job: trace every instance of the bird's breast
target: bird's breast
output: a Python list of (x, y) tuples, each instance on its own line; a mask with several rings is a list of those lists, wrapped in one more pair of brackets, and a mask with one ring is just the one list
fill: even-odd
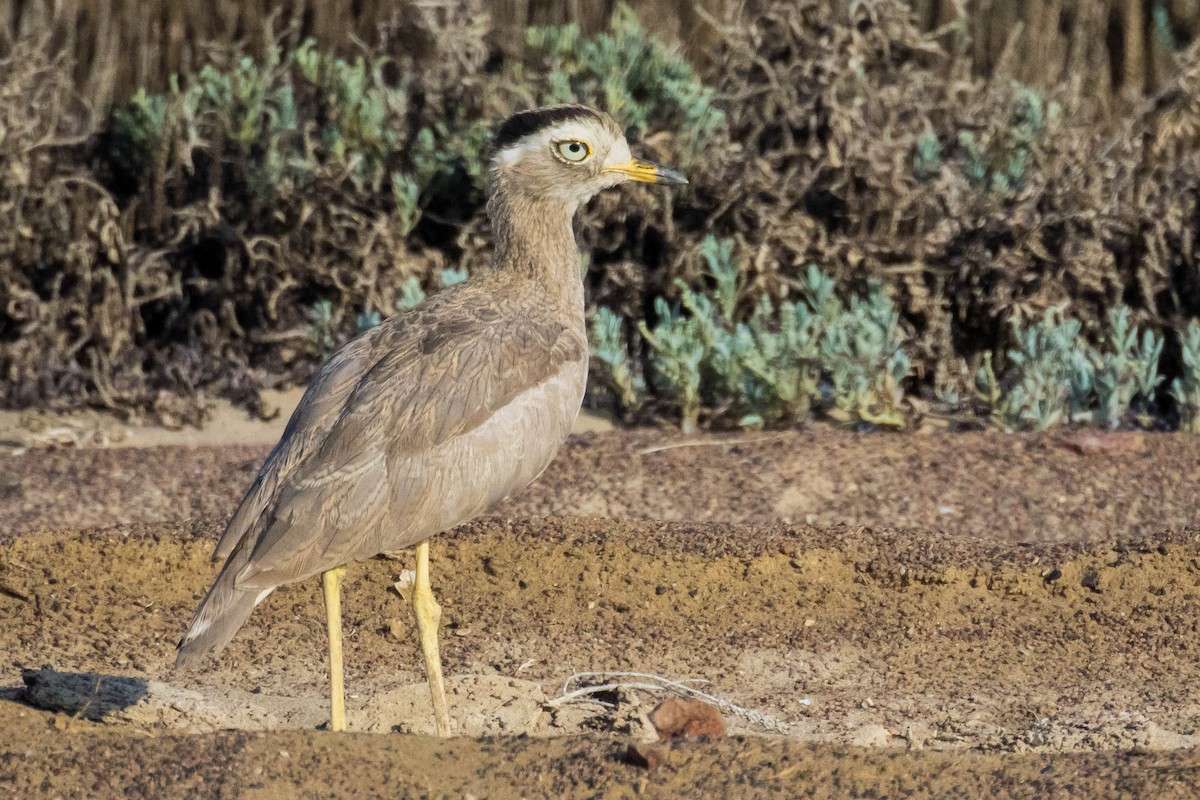
[(497, 502), (529, 485), (548, 465), (571, 430), (580, 409), (586, 384), (587, 361), (570, 362), (548, 379), (520, 393), (475, 428), (389, 468), (394, 476), (390, 518), (411, 522), (383, 535), (386, 540), (377, 552), (398, 550), (473, 518)]

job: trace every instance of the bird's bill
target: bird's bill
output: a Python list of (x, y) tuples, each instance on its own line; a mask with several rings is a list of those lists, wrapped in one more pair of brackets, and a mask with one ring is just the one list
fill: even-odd
[(626, 176), (631, 180), (641, 182), (667, 184), (688, 184), (687, 178), (677, 172), (664, 166), (638, 159), (631, 159), (628, 163), (607, 167), (602, 171), (612, 173), (618, 173)]

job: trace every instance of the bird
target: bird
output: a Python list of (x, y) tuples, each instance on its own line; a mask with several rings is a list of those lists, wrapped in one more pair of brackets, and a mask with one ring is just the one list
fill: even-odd
[(437, 636), (441, 613), (430, 582), (429, 538), (475, 517), (539, 477), (567, 437), (583, 403), (589, 360), (581, 259), (572, 225), (577, 210), (597, 193), (627, 182), (686, 184), (688, 180), (670, 168), (634, 157), (621, 127), (610, 114), (581, 104), (540, 107), (512, 114), (496, 130), (491, 144), (486, 208), (496, 245), (490, 266), (387, 319), (337, 350), (315, 373), (287, 425), (220, 537), (212, 559), (223, 564), (177, 647), (176, 667), (192, 668), (221, 651), (253, 612), (278, 586), (320, 577), (326, 610), (330, 684), (330, 731), (346, 730), (340, 611), (341, 585), (347, 564), (416, 548), (416, 573), (411, 596), (438, 735), (452, 735)]

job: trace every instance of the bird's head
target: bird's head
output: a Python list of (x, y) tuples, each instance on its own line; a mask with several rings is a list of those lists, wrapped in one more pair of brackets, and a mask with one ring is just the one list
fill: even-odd
[(521, 195), (524, 199), (562, 204), (572, 212), (601, 190), (629, 181), (676, 184), (687, 184), (683, 176), (665, 167), (633, 157), (621, 128), (608, 114), (580, 105), (563, 105), (523, 111), (508, 118), (499, 128), (493, 142), (492, 174), (494, 182), (503, 185), (506, 192)]

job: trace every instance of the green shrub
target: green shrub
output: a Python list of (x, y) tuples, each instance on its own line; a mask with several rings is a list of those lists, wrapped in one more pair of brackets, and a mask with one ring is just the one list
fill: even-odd
[[(431, 137), (423, 128), (409, 137), (406, 122), (409, 103), (405, 85), (391, 86), (384, 77), (385, 58), (345, 60), (318, 51), (311, 39), (289, 54), (273, 47), (261, 64), (243, 56), (226, 69), (206, 64), (182, 90), (176, 80), (166, 96), (137, 95), (128, 108), (115, 110), (111, 127), (112, 139), (129, 153), (133, 167), (144, 172), (160, 169), (161, 148), (169, 148), (177, 162), (164, 176), (168, 191), (182, 197), (199, 189), (219, 189), (224, 218), (230, 223), (259, 231), (278, 230), (281, 210), (299, 193), (320, 193), (328, 181), (348, 181), (348, 189), (365, 198), (390, 200), (398, 233), (408, 235), (419, 221), (421, 194), (446, 167), (432, 150)], [(197, 186), (197, 154), (226, 166), (207, 175), (216, 185)]]
[(1022, 329), (1014, 319), (1012, 325), (1017, 347), (1007, 352), (1011, 372), (1003, 389), (997, 381), (989, 358), (976, 378), (981, 392), (990, 402), (992, 419), (1002, 426), (1045, 430), (1070, 420), (1071, 416), (1081, 412), (1091, 391), (1092, 371), (1085, 344), (1080, 337), (1081, 327), (1079, 321), (1064, 318), (1060, 309), (1049, 309), (1041, 321)]
[(1084, 339), (1080, 321), (1065, 317), (1062, 309), (1050, 308), (1041, 320), (1023, 328), (1015, 319), (1011, 326), (1017, 347), (1007, 352), (1009, 369), (1004, 382), (997, 380), (989, 354), (977, 375), (977, 387), (995, 422), (1003, 427), (1045, 430), (1063, 424), (1091, 423), (1114, 428), (1123, 422), (1131, 409), (1151, 403), (1159, 383), (1158, 364), (1163, 344), (1160, 336), (1131, 324), (1129, 309), (1118, 306), (1109, 316), (1109, 332), (1098, 348)]
[[(1010, 90), (1009, 101), (1001, 111), (1007, 116), (1007, 124), (990, 125), (982, 131), (962, 130), (957, 132), (954, 164), (974, 189), (980, 191), (1006, 193), (1018, 191), (1023, 187), (1034, 151), (1041, 146), (1044, 138), (1053, 136), (1061, 113), (1058, 103), (1045, 100), (1040, 93), (1014, 82)], [(916, 136), (913, 162), (915, 175), (922, 180), (928, 180), (935, 176), (942, 163), (942, 147), (935, 134), (927, 129)]]
[(582, 102), (601, 106), (628, 127), (641, 131), (670, 129), (683, 139), (684, 152), (693, 153), (710, 142), (723, 121), (724, 113), (715, 105), (713, 89), (705, 85), (684, 58), (647, 33), (628, 5), (618, 4), (607, 30), (587, 39), (581, 36), (577, 25), (529, 28), (526, 39), (536, 66), (546, 75), (533, 92), (536, 104)]
[(644, 381), (629, 353), (629, 348), (624, 331), (624, 322), (620, 316), (607, 307), (598, 307), (593, 316), (590, 328), (590, 345), (592, 372), (603, 384), (611, 394), (619, 407), (627, 411), (635, 410), (644, 400), (645, 386)]
[(654, 302), (658, 323), (652, 330), (643, 322), (639, 323), (639, 331), (651, 350), (650, 360), (654, 382), (665, 396), (677, 404), (681, 418), (680, 427), (686, 434), (696, 430), (700, 414), (701, 365), (707, 351), (702, 332), (702, 323), (698, 318), (682, 314), (678, 308), (673, 308), (661, 297)]
[(327, 356), (332, 353), (338, 343), (335, 336), (336, 322), (336, 316), (332, 303), (328, 300), (321, 300), (314, 304), (309, 311), (309, 323), (308, 330), (310, 339), (320, 352)]
[(651, 329), (643, 323), (639, 328), (651, 351), (651, 376), (666, 396), (679, 405), (687, 431), (695, 428), (704, 402), (714, 418), (726, 416), (747, 427), (799, 422), (813, 409), (845, 422), (904, 427), (902, 383), (911, 367), (902, 345), (898, 314), (880, 285), (873, 283), (867, 297), (852, 296), (848, 307), (837, 298), (830, 276), (810, 265), (804, 281), (804, 302), (775, 302), (761, 294), (745, 318), (738, 313), (744, 270), (732, 242), (708, 237), (700, 248), (713, 287), (699, 292), (680, 282), (681, 308), (672, 308), (662, 297), (656, 301), (657, 325)]
[[(826, 320), (821, 343), (822, 366), (830, 380), (834, 404), (845, 418), (877, 425), (900, 428), (906, 424), (902, 407), (904, 393), (902, 382), (911, 371), (911, 361), (903, 349), (898, 313), (879, 282), (872, 282), (867, 298), (853, 297), (849, 307)], [(814, 270), (810, 266), (810, 286)]]
[(806, 305), (782, 301), (777, 314), (769, 297), (763, 296), (747, 321), (738, 324), (733, 336), (722, 337), (715, 345), (714, 365), (735, 391), (742, 416), (739, 422), (742, 426), (757, 427), (781, 421), (791, 423), (803, 420), (821, 394), (821, 355), (818, 342), (819, 318)]
[(1200, 434), (1200, 322), (1192, 320), (1181, 337), (1181, 350), (1183, 365), (1182, 374), (1171, 383), (1171, 395), (1177, 404), (1179, 411), (1181, 428), (1187, 432)]
[(1116, 428), (1131, 410), (1140, 411), (1143, 422), (1150, 420), (1145, 406), (1152, 401), (1163, 378), (1159, 373), (1159, 363), (1163, 347), (1163, 339), (1149, 329), (1143, 330), (1139, 339), (1137, 326), (1131, 323), (1131, 312), (1127, 306), (1119, 306), (1111, 311), (1109, 317), (1109, 332), (1103, 342), (1107, 349), (1095, 362), (1094, 378), (1097, 406), (1094, 422), (1098, 425)]
[(398, 311), (402, 312), (415, 307), (425, 300), (427, 296), (424, 290), (422, 289), (420, 280), (415, 276), (408, 276), (402, 285), (401, 293), (396, 305)]

